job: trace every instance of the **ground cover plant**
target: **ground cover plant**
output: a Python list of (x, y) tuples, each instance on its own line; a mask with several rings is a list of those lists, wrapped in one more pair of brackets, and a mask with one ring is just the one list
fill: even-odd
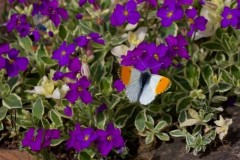
[(229, 126), (233, 123), (231, 118), (227, 117), (223, 114), (227, 106), (240, 106), (240, 55), (239, 51), (240, 1), (208, 0), (171, 0), (78, 0), (8, 0), (2, 17), (5, 23), (1, 24), (0, 49), (0, 94), (1, 98), (0, 117), (0, 141), (7, 139), (13, 139), (18, 142), (19, 149), (27, 151), (40, 159), (56, 159), (59, 154), (65, 154), (70, 159), (130, 159), (134, 157), (132, 151), (137, 148), (132, 147), (140, 138), (144, 138), (146, 144), (150, 145), (157, 141), (169, 141), (176, 136), (185, 139), (186, 147), (186, 153), (191, 152), (195, 155), (206, 151), (207, 147), (219, 139), (223, 140), (228, 133)]

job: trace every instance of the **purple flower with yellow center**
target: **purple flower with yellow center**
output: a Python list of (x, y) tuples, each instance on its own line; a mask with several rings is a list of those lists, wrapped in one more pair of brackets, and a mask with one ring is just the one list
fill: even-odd
[(39, 3), (35, 3), (34, 7), (36, 10), (37, 11), (33, 11), (32, 15), (34, 15), (40, 12), (40, 14), (44, 15), (45, 16), (49, 17), (49, 19), (53, 22), (55, 26), (59, 26), (60, 22), (61, 24), (61, 19), (66, 20), (67, 20), (69, 16), (67, 10), (66, 10), (63, 8), (59, 8), (59, 4), (57, 0), (51, 0), (53, 1), (45, 0), (44, 1)]
[(169, 35), (165, 40), (168, 45), (169, 49), (169, 54), (173, 55), (173, 56), (177, 55), (182, 58), (189, 59), (190, 57), (187, 50), (186, 50), (185, 46), (189, 44), (188, 43), (185, 38), (181, 35), (179, 35), (175, 37), (171, 35)]
[(96, 43), (104, 45), (105, 43), (104, 39), (102, 37), (99, 33), (93, 32), (91, 32), (87, 37), (86, 35), (80, 36), (74, 39), (74, 42), (80, 47), (87, 47), (90, 42), (92, 41)]
[(236, 9), (232, 9), (226, 6), (225, 5), (223, 12), (221, 14), (222, 18), (221, 25), (224, 29), (225, 28), (229, 26), (231, 26), (235, 27), (238, 23), (238, 17), (239, 11)]
[(198, 30), (202, 31), (206, 30), (206, 25), (208, 21), (202, 16), (197, 16), (197, 10), (194, 8), (190, 9), (188, 9), (187, 8), (186, 13), (188, 20), (188, 22), (190, 26), (190, 30), (188, 31), (188, 35), (189, 37), (192, 36), (193, 32), (198, 31)]
[(19, 71), (24, 71), (26, 70), (29, 63), (28, 59), (25, 57), (18, 57), (19, 53), (19, 51), (13, 48), (14, 49), (11, 49), (8, 53), (8, 59), (5, 59), (5, 68), (7, 72), (7, 74), (9, 77), (13, 77), (18, 75), (19, 73)]
[(87, 4), (87, 1), (89, 2), (88, 3), (93, 4), (95, 3), (95, 0), (85, 0), (79, 0), (79, 6), (82, 7), (86, 2)]
[(71, 88), (70, 89), (66, 95), (65, 98), (71, 103), (75, 103), (75, 101), (79, 98), (86, 104), (87, 104), (91, 103), (93, 99), (92, 100), (92, 96), (91, 94), (88, 90), (88, 88), (90, 85), (91, 84), (89, 80), (84, 76), (80, 78), (76, 83), (71, 83), (67, 85)]
[(123, 25), (126, 21), (131, 24), (136, 24), (139, 20), (141, 16), (137, 10), (137, 3), (132, 0), (129, 0), (124, 6), (119, 4), (117, 4), (112, 15), (110, 17), (110, 21), (113, 26), (119, 26)]
[(160, 69), (165, 69), (169, 67), (172, 63), (172, 58), (174, 57), (170, 57), (167, 53), (168, 49), (169, 49), (166, 45), (162, 44), (158, 45), (160, 46), (156, 46), (154, 51), (149, 62), (149, 67), (151, 71), (151, 73), (157, 74), (158, 73)]
[(124, 141), (121, 135), (121, 130), (117, 128), (114, 128), (114, 124), (112, 123), (108, 124), (108, 125), (106, 130), (98, 130), (97, 133), (97, 146), (98, 150), (101, 154), (103, 156), (107, 156), (112, 149), (119, 149), (123, 147), (124, 147)]
[(167, 27), (171, 26), (173, 21), (175, 21), (180, 20), (183, 16), (183, 10), (181, 6), (177, 4), (175, 0), (171, 1), (167, 0), (165, 0), (163, 5), (157, 12), (157, 16), (161, 18), (161, 23), (163, 27)]
[(73, 44), (69, 44), (68, 46), (66, 41), (64, 41), (60, 46), (60, 47), (53, 52), (52, 59), (58, 60), (58, 62), (60, 66), (64, 66), (68, 64), (70, 60), (70, 56), (73, 52), (74, 54), (75, 49), (75, 45)]
[(72, 108), (68, 106), (67, 105), (64, 109), (64, 114), (67, 116), (71, 117), (73, 114)]
[(119, 92), (123, 91), (125, 88), (125, 84), (124, 86), (123, 82), (119, 79), (115, 81), (113, 85), (114, 88)]
[(43, 142), (42, 147), (46, 147), (50, 146), (51, 142), (51, 140), (55, 139), (59, 139), (60, 137), (60, 130), (56, 129), (48, 129), (46, 130), (45, 130)]
[(97, 137), (93, 128), (81, 128), (80, 124), (76, 124), (78, 125), (75, 125), (75, 130), (70, 131), (69, 136), (70, 134), (70, 137), (66, 143), (67, 148), (69, 149), (73, 148), (74, 150), (78, 152), (84, 149), (89, 147), (91, 144)]
[(34, 128), (29, 128), (27, 132), (25, 133), (24, 138), (22, 141), (22, 146), (25, 147), (29, 146), (32, 151), (37, 151), (41, 150), (42, 146), (42, 142), (44, 134), (44, 130), (43, 128), (39, 128), (36, 132)]

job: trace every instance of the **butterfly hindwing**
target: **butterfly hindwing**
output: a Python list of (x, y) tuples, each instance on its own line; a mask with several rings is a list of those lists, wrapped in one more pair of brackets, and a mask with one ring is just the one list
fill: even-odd
[(152, 102), (155, 98), (155, 96), (162, 93), (168, 89), (171, 83), (169, 79), (163, 76), (152, 74), (149, 80), (145, 85), (143, 89), (142, 93), (139, 99), (140, 103), (144, 105), (146, 105)]

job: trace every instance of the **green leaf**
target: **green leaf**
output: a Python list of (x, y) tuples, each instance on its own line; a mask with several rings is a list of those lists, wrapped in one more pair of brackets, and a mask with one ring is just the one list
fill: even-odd
[(120, 115), (122, 116), (118, 116), (115, 121), (115, 124), (120, 128), (124, 127), (126, 123), (129, 118), (129, 116), (127, 115)]
[(184, 72), (185, 78), (186, 76), (189, 83), (193, 89), (197, 89), (199, 84), (200, 70), (197, 65), (195, 65), (191, 62), (193, 61), (189, 61), (186, 66)]
[(7, 95), (9, 96), (3, 97), (3, 106), (7, 107), (8, 109), (21, 108), (22, 108), (22, 103), (21, 99), (17, 94), (11, 93), (12, 94)]
[(174, 137), (184, 137), (185, 136), (184, 132), (178, 129), (177, 130), (173, 130), (169, 132), (170, 135)]
[(139, 115), (137, 115), (134, 123), (136, 128), (139, 132), (143, 132), (145, 128), (145, 126), (146, 116), (145, 111), (142, 111), (137, 114)]
[(232, 78), (228, 71), (225, 70), (220, 68), (218, 72), (219, 72), (219, 75), (221, 75), (221, 79), (228, 83), (232, 81)]
[(212, 102), (215, 103), (219, 103), (227, 101), (228, 98), (224, 96), (215, 96), (212, 98)]
[(234, 90), (234, 93), (238, 95), (240, 95), (240, 87), (236, 87)]
[(38, 120), (42, 119), (42, 117), (44, 113), (44, 108), (43, 103), (41, 99), (42, 98), (38, 98), (34, 104), (33, 105), (32, 113), (34, 117), (38, 119)]
[(201, 44), (202, 47), (211, 51), (225, 51), (225, 50), (220, 43), (211, 41), (208, 41)]
[(97, 114), (97, 120), (96, 118), (97, 122), (97, 127), (101, 129), (104, 129), (106, 122), (107, 118), (105, 114), (103, 113), (105, 112), (101, 112)]
[(64, 139), (52, 139), (51, 142), (51, 146), (56, 146), (60, 144), (64, 141), (66, 140)]
[(59, 28), (59, 37), (63, 40), (65, 40), (66, 37), (68, 32), (67, 31), (66, 27), (64, 25), (60, 25)]
[(230, 90), (231, 90), (231, 89), (233, 85), (229, 83), (221, 82), (219, 83), (218, 84), (218, 88), (219, 86), (218, 91), (224, 93), (222, 92), (226, 92)]
[(162, 121), (158, 122), (159, 123), (155, 126), (154, 130), (155, 132), (159, 132), (168, 125), (165, 121)]
[(26, 37), (22, 38), (18, 37), (19, 45), (26, 51), (30, 52), (31, 54), (32, 50), (32, 44), (33, 46), (31, 39), (28, 37)]
[(207, 85), (210, 86), (213, 82), (212, 77), (213, 79), (213, 73), (214, 75), (212, 67), (208, 64), (203, 68), (202, 75)]
[(80, 160), (92, 160), (91, 156), (87, 153), (83, 151), (84, 152), (80, 152)]
[(202, 127), (202, 125), (196, 125), (193, 130), (192, 135), (194, 136), (198, 135), (201, 131)]
[(240, 68), (238, 66), (234, 65), (232, 65), (231, 68), (231, 74), (234, 76), (235, 80), (239, 80), (240, 78), (240, 73), (239, 75), (240, 71)]
[(178, 122), (181, 123), (185, 122), (187, 118), (187, 112), (185, 111), (181, 111), (178, 118)]
[(180, 99), (177, 101), (176, 107), (176, 111), (179, 112), (180, 112), (187, 109), (191, 104), (191, 102), (192, 98), (190, 97), (184, 97)]
[[(2, 122), (0, 120), (0, 130), (1, 132), (4, 128), (4, 126)], [(1, 142), (1, 138), (0, 140)]]
[(152, 143), (154, 139), (154, 133), (150, 132), (147, 134), (146, 140), (145, 138), (145, 143), (148, 144)]
[(165, 133), (159, 133), (155, 134), (160, 140), (165, 141), (169, 141), (170, 139), (169, 135)]
[(3, 106), (1, 107), (0, 108), (0, 121), (4, 119), (6, 116), (8, 109), (8, 108)]
[(100, 84), (100, 87), (103, 94), (107, 96), (111, 93), (112, 89), (112, 76), (108, 77), (102, 77)]
[(41, 59), (42, 60), (44, 64), (49, 65), (49, 66), (57, 64), (56, 61), (52, 60), (50, 57), (46, 56), (42, 56)]
[(52, 109), (49, 111), (49, 116), (52, 122), (54, 127), (58, 128), (58, 127), (62, 126), (62, 120), (59, 114), (56, 110)]

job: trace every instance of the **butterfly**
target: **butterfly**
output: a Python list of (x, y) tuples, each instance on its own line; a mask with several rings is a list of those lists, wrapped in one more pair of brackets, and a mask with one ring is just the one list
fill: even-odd
[(131, 66), (121, 66), (119, 75), (121, 80), (126, 87), (126, 94), (128, 98), (131, 102), (135, 102), (139, 101), (142, 105), (147, 105), (153, 101), (157, 95), (162, 93), (166, 91), (166, 90), (170, 88), (171, 82), (168, 78), (160, 75), (155, 74), (151, 74), (150, 70), (141, 71)]

